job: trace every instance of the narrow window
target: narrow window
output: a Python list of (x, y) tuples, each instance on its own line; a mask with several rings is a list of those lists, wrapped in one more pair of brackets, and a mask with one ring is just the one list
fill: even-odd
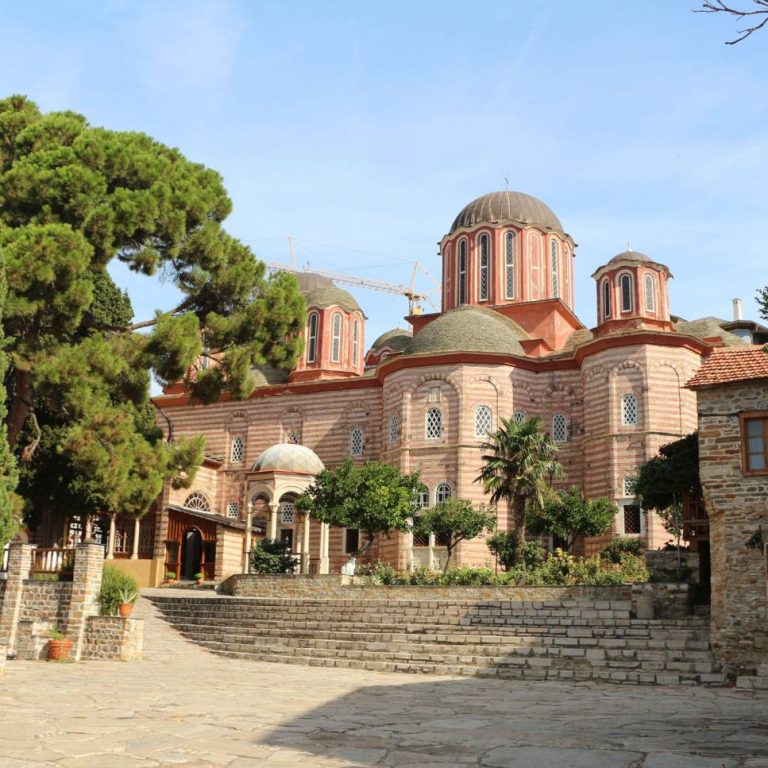
[(362, 456), (364, 443), (362, 429), (356, 428), (350, 432), (350, 454), (357, 457)]
[(425, 509), (429, 507), (430, 499), (430, 492), (428, 487), (424, 486), (418, 493), (417, 500), (417, 505), (419, 509)]
[(747, 472), (764, 473), (768, 470), (768, 417), (764, 418), (750, 418), (744, 420), (745, 446), (745, 467)]
[(571, 287), (570, 280), (571, 259), (570, 250), (567, 246), (564, 250), (564, 267), (565, 289), (565, 299), (566, 303), (570, 304)]
[(611, 315), (611, 285), (608, 279), (605, 279), (602, 284), (603, 304), (603, 317), (608, 319)]
[(293, 524), (295, 521), (295, 504), (292, 502), (284, 502), (280, 505), (281, 521), (282, 524)]
[(489, 297), (489, 263), (490, 259), (489, 252), (489, 238), (487, 234), (482, 234), (479, 239), (479, 301), (487, 301)]
[(390, 445), (396, 444), (398, 440), (398, 416), (394, 413), (390, 415), (389, 420), (388, 441)]
[(551, 292), (553, 298), (559, 298), (559, 263), (557, 242), (553, 239), (550, 246), (551, 256)]
[(312, 363), (316, 361), (317, 355), (317, 345), (318, 315), (315, 311), (309, 314), (308, 323), (308, 339), (306, 359), (308, 363)]
[(467, 240), (462, 240), (459, 244), (457, 264), (457, 304), (462, 305), (467, 303)]
[(655, 313), (655, 291), (654, 280), (651, 275), (647, 274), (644, 279), (645, 287), (645, 302), (646, 312)]
[(349, 528), (345, 529), (344, 548), (345, 554), (354, 554), (359, 551), (360, 541), (360, 533), (359, 529), (353, 529)]
[(359, 320), (355, 317), (353, 324), (353, 334), (352, 357), (352, 363), (355, 368), (358, 364), (359, 350)]
[(239, 435), (232, 437), (230, 456), (230, 461), (234, 464), (242, 464), (245, 458), (245, 442), (243, 437)]
[(624, 534), (642, 534), (642, 512), (640, 507), (635, 504), (627, 504), (622, 507), (623, 514)]
[(627, 393), (622, 396), (621, 407), (621, 422), (623, 426), (636, 426), (638, 423), (638, 413), (637, 400), (635, 395), (631, 393)]
[(427, 411), (426, 418), (426, 439), (439, 439), (442, 435), (442, 415), (440, 409), (436, 408), (431, 408)]
[(475, 415), (475, 436), (486, 438), (491, 431), (493, 426), (492, 411), (490, 407), (486, 405), (481, 405), (476, 408)]
[(621, 312), (628, 312), (632, 311), (632, 277), (628, 274), (622, 274), (620, 278), (621, 304)]
[(334, 313), (332, 320), (332, 349), (331, 360), (336, 363), (340, 362), (341, 338), (341, 334), (342, 318), (340, 313)]
[(233, 519), (239, 519), (240, 515), (240, 506), (239, 502), (234, 501), (230, 501), (227, 505), (226, 512), (228, 518)]
[(436, 486), (435, 495), (435, 502), (438, 503), (443, 502), (452, 497), (452, 493), (451, 486), (446, 482), (442, 482)]
[(524, 410), (516, 410), (513, 416), (514, 422), (519, 425), (525, 420), (526, 416)]
[(626, 498), (630, 498), (634, 496), (633, 485), (634, 487), (634, 478), (630, 477), (624, 477), (622, 485), (622, 495)]
[(505, 237), (505, 297), (512, 300), (515, 296), (515, 232), (508, 232)]
[(552, 428), (552, 437), (555, 442), (567, 442), (567, 419), (565, 414), (557, 413), (553, 415)]

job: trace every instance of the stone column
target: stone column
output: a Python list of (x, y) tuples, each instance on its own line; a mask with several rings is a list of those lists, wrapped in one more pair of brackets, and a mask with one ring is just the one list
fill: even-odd
[(436, 543), (435, 534), (431, 531), (429, 535), (428, 548), (428, 566), (429, 570), (435, 570), (435, 549)]
[(132, 552), (130, 559), (134, 560), (138, 559), (139, 555), (140, 522), (140, 518), (136, 518), (134, 522), (134, 530)]
[(109, 527), (108, 544), (106, 559), (114, 559), (114, 553), (116, 534), (116, 514), (112, 514), (108, 516), (110, 521)]
[(9, 545), (7, 575), (5, 587), (4, 598), (0, 604), (0, 654), (4, 646), (7, 656), (15, 656), (16, 634), (21, 608), (22, 598), (25, 580), (29, 579), (32, 565), (32, 552), (36, 547), (18, 542), (13, 542)]
[(302, 532), (303, 540), (301, 552), (301, 574), (309, 574), (310, 570), (310, 530), (311, 522), (309, 514), (305, 513), (303, 517), (303, 525)]
[(274, 502), (269, 504), (270, 512), (268, 531), (267, 538), (273, 540), (277, 539), (277, 518), (279, 506), (279, 502)]
[(73, 641), (72, 657), (78, 662), (81, 658), (84, 645), (87, 617), (99, 614), (97, 599), (101, 586), (104, 558), (103, 547), (96, 543), (86, 542), (76, 547), (71, 598), (67, 613), (66, 626), (66, 636)]
[(243, 559), (243, 563), (242, 567), (245, 574), (249, 573), (250, 563), (250, 548), (252, 532), (252, 518), (253, 504), (250, 500), (246, 506), (246, 519), (244, 536)]
[(328, 574), (330, 569), (329, 558), (329, 541), (330, 527), (328, 523), (322, 521), (321, 525), (320, 536), (320, 555), (318, 572), (321, 574)]

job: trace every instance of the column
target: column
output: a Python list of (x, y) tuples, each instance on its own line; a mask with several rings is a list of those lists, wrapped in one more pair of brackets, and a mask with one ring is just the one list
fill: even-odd
[(435, 534), (431, 531), (429, 535), (428, 548), (428, 567), (430, 571), (434, 570), (436, 569), (435, 558), (435, 552), (434, 552), (436, 543)]
[(408, 572), (412, 572), (414, 569), (414, 537), (413, 530), (414, 522), (413, 518), (408, 518), (408, 531), (406, 534), (406, 565)]
[(274, 502), (269, 504), (270, 514), (267, 538), (273, 540), (277, 539), (277, 519), (279, 506), (279, 502)]
[(309, 513), (305, 513), (303, 517), (304, 517), (302, 533), (303, 535), (303, 540), (301, 554), (301, 574), (309, 574), (310, 570), (310, 528), (311, 522)]
[(137, 517), (134, 522), (134, 527), (133, 542), (131, 558), (129, 558), (133, 560), (137, 560), (139, 556), (139, 549), (140, 527), (140, 519)]
[(318, 572), (321, 574), (329, 574), (329, 541), (330, 527), (328, 523), (322, 521), (321, 525), (320, 536), (320, 556)]
[(106, 559), (114, 559), (114, 551), (116, 535), (116, 514), (109, 514), (110, 523), (109, 525), (108, 546)]
[(17, 625), (20, 614), (24, 581), (29, 579), (32, 565), (32, 553), (36, 547), (18, 542), (12, 542), (9, 547), (7, 573), (4, 596), (0, 604), (0, 655), (15, 656), (15, 648)]
[(86, 514), (84, 522), (84, 532), (83, 541), (89, 541), (92, 539), (93, 523), (93, 518), (91, 514)]
[(250, 553), (252, 533), (252, 518), (253, 504), (250, 500), (246, 506), (246, 521), (244, 534), (243, 557), (243, 563), (242, 567), (245, 574), (249, 573), (250, 567)]
[(88, 616), (98, 615), (98, 595), (100, 591), (104, 561), (103, 546), (93, 543), (82, 543), (76, 549), (71, 597), (66, 620), (66, 636), (73, 641), (72, 657), (76, 661), (80, 661), (83, 649)]

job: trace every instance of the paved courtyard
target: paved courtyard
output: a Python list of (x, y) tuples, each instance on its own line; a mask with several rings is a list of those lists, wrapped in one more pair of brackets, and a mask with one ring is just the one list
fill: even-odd
[(0, 684), (0, 768), (152, 768), (156, 766), (184, 766), (246, 768), (258, 766), (397, 766), (401, 768), (446, 768), (450, 766), (484, 766), (498, 768), (768, 768), (768, 694), (721, 689), (581, 685), (425, 677), (237, 661), (215, 656), (186, 642), (156, 618), (150, 605), (143, 600), (137, 609), (147, 620), (144, 662), (65, 664), (10, 661)]

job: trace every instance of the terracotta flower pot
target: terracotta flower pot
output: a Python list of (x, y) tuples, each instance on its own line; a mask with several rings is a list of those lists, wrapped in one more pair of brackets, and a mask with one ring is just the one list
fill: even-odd
[(50, 639), (48, 642), (48, 660), (69, 660), (73, 643), (72, 640), (66, 639), (60, 640)]
[(118, 607), (119, 615), (124, 618), (126, 618), (130, 616), (132, 612), (133, 608), (133, 603), (121, 603)]

